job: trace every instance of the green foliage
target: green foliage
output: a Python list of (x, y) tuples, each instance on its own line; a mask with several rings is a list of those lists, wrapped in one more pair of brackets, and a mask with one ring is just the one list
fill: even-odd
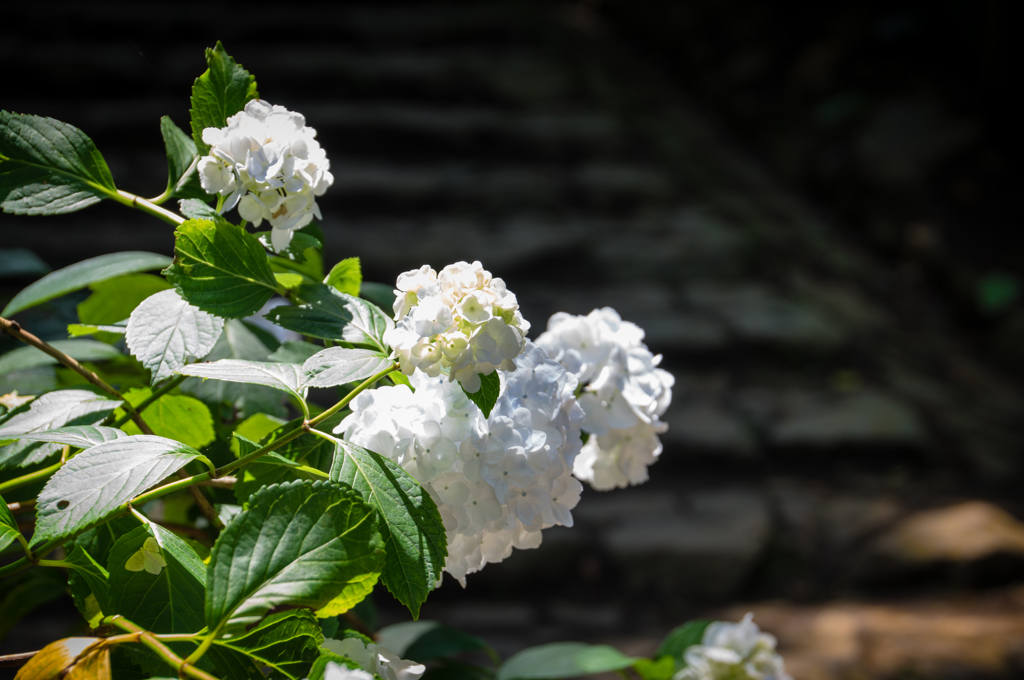
[(402, 656), (407, 659), (422, 662), (426, 662), (441, 657), (448, 656), (464, 652), (482, 651), (494, 654), (493, 650), (482, 639), (451, 627), (438, 624), (419, 637), (406, 648)]
[(202, 457), (199, 452), (179, 442), (151, 435), (136, 435), (97, 445), (72, 458), (54, 474), (38, 497), (37, 522), (31, 545), (38, 546), (51, 540), (68, 538), (111, 516), (121, 505), (178, 470), (190, 461)]
[(7, 317), (66, 294), (118, 276), (163, 268), (171, 264), (170, 258), (158, 254), (143, 252), (122, 252), (103, 255), (85, 260), (48, 274), (22, 290), (9, 302), (0, 315)]
[(672, 630), (664, 639), (657, 650), (656, 657), (669, 656), (673, 658), (677, 669), (684, 665), (683, 655), (689, 646), (700, 644), (704, 633), (711, 621), (702, 619), (690, 621)]
[(296, 680), (307, 677), (313, 662), (319, 654), (319, 647), (324, 640), (317, 618), (307, 610), (293, 610), (270, 615), (256, 627), (242, 634), (215, 642), (217, 646), (249, 658), (263, 667), (269, 668), (275, 676)]
[(255, 78), (227, 54), (219, 40), (215, 47), (206, 49), (207, 71), (197, 78), (192, 89), (191, 106), (191, 119), (192, 135), (199, 155), (207, 155), (210, 147), (202, 141), (202, 132), (207, 127), (220, 128), (225, 127), (227, 118), (242, 110), (247, 102), (258, 97)]
[(256, 413), (240, 423), (235, 429), (235, 433), (250, 440), (258, 442), (275, 430), (284, 425), (286, 421), (263, 413)]
[(18, 435), (17, 439), (41, 442), (52, 442), (69, 445), (83, 449), (89, 448), (104, 442), (128, 436), (125, 432), (119, 429), (98, 425), (67, 426), (39, 431), (35, 431), (22, 435)]
[(92, 140), (77, 128), (51, 118), (0, 111), (0, 208), (7, 213), (35, 215), (52, 215), (80, 210), (117, 192), (110, 170)]
[(166, 194), (174, 197), (204, 199), (209, 197), (201, 187), (197, 170), (194, 164), (198, 158), (195, 142), (178, 127), (174, 123), (167, 115), (160, 118), (160, 127), (166, 150), (168, 166), (168, 179)]
[(392, 362), (377, 351), (361, 349), (349, 349), (337, 347), (323, 350), (306, 360), (302, 365), (303, 384), (307, 387), (328, 387), (362, 381), (387, 368)]
[(0, 278), (33, 277), (45, 275), (51, 271), (49, 266), (30, 250), (25, 248), (0, 248)]
[(25, 435), (42, 433), (59, 427), (90, 425), (97, 423), (115, 410), (121, 403), (87, 390), (63, 390), (46, 394), (23, 406), (5, 415), (0, 423), (0, 440), (19, 440), (0, 447), (0, 471), (46, 462), (60, 451), (61, 443), (30, 438)]
[(512, 656), (498, 670), (495, 680), (521, 680), (567, 678), (610, 672), (626, 668), (635, 664), (639, 659), (626, 656), (608, 645), (592, 645), (576, 642), (563, 642), (543, 645), (527, 649)]
[(380, 529), (387, 555), (382, 580), (390, 592), (417, 617), (421, 605), (440, 578), (447, 554), (447, 547), (443, 524), (436, 505), (427, 492), (406, 471), (389, 459), (345, 441), (340, 441), (337, 446), (330, 479), (346, 483), (361, 494), (368, 504), (377, 510), (381, 517)]
[(297, 296), (306, 303), (298, 306), (284, 306), (276, 307), (266, 314), (266, 318), (287, 329), (314, 337), (363, 345), (381, 352), (386, 355), (391, 351), (383, 336), (395, 323), (376, 306), (364, 300), (340, 292), (328, 285), (312, 283), (305, 284), (298, 289)]
[(308, 359), (321, 351), (323, 347), (303, 341), (288, 340), (281, 344), (274, 352), (270, 354), (269, 358), (272, 362), (302, 364)]
[(670, 680), (676, 672), (676, 663), (672, 656), (660, 656), (657, 660), (645, 659), (639, 659), (634, 666), (634, 670), (645, 680)]
[(301, 371), (301, 367), (291, 364), (224, 359), (217, 361), (190, 365), (182, 368), (179, 373), (190, 376), (230, 382), (261, 385), (288, 393), (300, 401), (304, 399)]
[(82, 324), (91, 325), (111, 324), (126, 320), (135, 308), (150, 296), (171, 287), (163, 278), (148, 274), (130, 274), (92, 284), (90, 288), (93, 292), (88, 298), (77, 306), (78, 317)]
[(375, 515), (355, 492), (335, 483), (297, 481), (265, 488), (253, 496), (246, 509), (227, 526), (216, 542), (210, 556), (205, 614), (207, 624), (211, 630), (237, 631), (260, 621), (267, 612), (275, 607), (289, 605), (318, 609), (342, 597), (357, 602), (371, 590), (380, 573), (383, 552)]
[(99, 564), (83, 546), (74, 546), (68, 554), (64, 561), (70, 568), (68, 584), (74, 603), (90, 627), (97, 627), (105, 614), (103, 608), (107, 606), (107, 595), (109, 575), (106, 569)]
[(191, 219), (178, 226), (175, 233), (175, 258), (173, 264), (163, 272), (183, 298), (203, 311), (225, 318), (236, 318), (251, 315), (260, 309), (277, 291), (277, 284), (258, 240), (242, 228), (223, 221), (201, 220)]
[(500, 392), (500, 380), (497, 370), (488, 375), (480, 375), (481, 387), (477, 392), (465, 392), (468, 397), (480, 408), (485, 418), (490, 416), (491, 411), (495, 405)]
[(14, 517), (7, 507), (6, 501), (0, 495), (0, 552), (13, 543), (22, 539), (22, 536)]
[[(53, 347), (68, 356), (79, 361), (102, 361), (117, 358), (122, 356), (121, 352), (107, 344), (92, 340), (62, 340), (49, 343)], [(39, 366), (51, 365), (59, 363), (54, 357), (34, 347), (26, 346), (11, 351), (0, 357), (0, 375), (16, 370), (23, 370)]]
[(393, 286), (379, 283), (362, 281), (360, 288), (359, 296), (371, 302), (389, 314), (393, 307), (395, 298)]
[[(198, 450), (213, 442), (216, 436), (212, 417), (208, 408), (200, 401), (190, 396), (163, 394), (141, 412), (141, 416), (154, 434), (183, 443)], [(152, 390), (145, 388), (136, 388), (124, 393), (125, 398), (134, 406), (138, 406), (152, 395)], [(142, 434), (137, 425), (129, 420), (122, 428), (129, 435)]]
[(353, 296), (359, 296), (362, 280), (361, 266), (359, 257), (351, 257), (342, 260), (335, 265), (325, 279), (324, 283), (332, 286), (341, 292)]
[[(281, 417), (287, 415), (280, 392), (267, 386), (211, 380), (190, 379), (181, 384), (181, 390), (209, 404), (228, 404), (242, 418), (261, 412)], [(229, 359), (252, 361), (267, 361), (271, 352), (256, 335), (241, 321), (229, 320), (224, 326), (224, 330), (214, 349), (205, 357), (210, 361)]]
[(224, 325), (224, 320), (203, 311), (183, 300), (176, 291), (165, 291), (146, 298), (131, 314), (127, 328), (126, 343), (132, 353), (151, 373), (151, 383), (156, 383), (170, 377), (190, 360), (202, 358), (212, 351), (221, 335)]
[[(149, 630), (160, 633), (189, 633), (199, 631), (204, 625), (202, 605), (206, 586), (206, 566), (191, 547), (172, 533), (153, 523), (147, 523), (120, 537), (110, 550), (107, 567), (109, 573), (108, 604), (103, 610), (108, 614), (120, 614)], [(146, 569), (130, 563), (132, 557), (144, 549), (147, 541), (154, 541), (163, 563), (159, 568)]]

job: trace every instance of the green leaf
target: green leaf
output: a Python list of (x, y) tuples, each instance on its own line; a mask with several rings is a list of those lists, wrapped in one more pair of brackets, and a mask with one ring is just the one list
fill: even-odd
[(359, 257), (350, 257), (342, 260), (335, 265), (325, 279), (324, 283), (332, 286), (341, 292), (353, 296), (359, 296), (362, 280), (361, 266)]
[[(228, 404), (238, 411), (239, 418), (245, 418), (255, 413), (262, 412), (277, 416), (287, 416), (280, 391), (265, 386), (190, 378), (180, 385), (180, 390), (211, 404)], [(270, 351), (246, 325), (238, 320), (229, 320), (225, 325), (221, 338), (206, 358), (210, 361), (229, 359), (253, 361), (267, 361)]]
[(73, 338), (92, 335), (101, 337), (105, 334), (125, 335), (127, 329), (127, 324), (122, 325), (106, 324), (68, 324), (68, 334)]
[(277, 285), (263, 249), (258, 240), (242, 228), (223, 221), (190, 219), (177, 227), (175, 234), (175, 258), (173, 264), (163, 272), (185, 300), (206, 312), (225, 318), (237, 318), (251, 315), (260, 309), (277, 291)]
[[(146, 408), (141, 415), (154, 434), (183, 443), (196, 449), (201, 449), (214, 441), (216, 437), (213, 420), (208, 408), (199, 400), (189, 396), (164, 394)], [(133, 406), (137, 406), (152, 395), (152, 390), (145, 388), (135, 388), (125, 393), (125, 397)], [(128, 435), (142, 434), (134, 422), (128, 421), (123, 428)]]
[(633, 667), (643, 680), (670, 680), (676, 672), (676, 664), (673, 657), (666, 655), (655, 660), (643, 658), (639, 659)]
[(394, 287), (391, 285), (365, 281), (361, 283), (359, 295), (362, 298), (367, 300), (388, 313), (393, 309), (395, 297)]
[(0, 496), (0, 551), (1, 551), (16, 541), (22, 540), (22, 535), (15, 519), (8, 507), (2, 496)]
[(110, 170), (92, 140), (79, 129), (51, 118), (0, 111), (0, 208), (7, 213), (38, 215), (67, 213), (87, 207), (117, 192)]
[(171, 262), (170, 258), (154, 253), (131, 251), (103, 255), (82, 261), (51, 273), (36, 281), (17, 294), (8, 304), (0, 315), (7, 317), (68, 293), (76, 291), (93, 284), (123, 275), (167, 267)]
[(426, 631), (406, 648), (401, 656), (412, 661), (426, 662), (439, 657), (448, 656), (463, 652), (479, 651), (492, 652), (491, 647), (481, 639), (475, 636), (445, 625), (438, 625)]
[(107, 612), (109, 572), (105, 568), (98, 564), (85, 548), (81, 546), (75, 546), (64, 560), (82, 580), (84, 584), (93, 595), (100, 610)]
[(196, 146), (192, 138), (187, 135), (166, 115), (160, 118), (161, 133), (164, 141), (168, 164), (168, 176), (167, 191), (170, 196), (176, 196), (182, 198), (197, 198), (201, 199), (208, 196), (201, 186), (197, 169), (193, 164), (198, 157)]
[(447, 553), (445, 531), (437, 506), (420, 484), (392, 460), (346, 441), (340, 441), (337, 446), (330, 479), (348, 484), (359, 493), (381, 516), (380, 530), (385, 544), (386, 558), (382, 580), (389, 591), (417, 617), (420, 607), (441, 575)]
[[(120, 537), (111, 549), (107, 565), (109, 573), (108, 606), (105, 610), (109, 614), (120, 614), (146, 629), (158, 633), (190, 633), (200, 631), (204, 625), (202, 602), (205, 596), (206, 578), (206, 567), (192, 548), (176, 535), (154, 523), (147, 523)], [(141, 552), (153, 553), (154, 549), (163, 564), (150, 570), (137, 568), (132, 559)]]
[(323, 350), (306, 360), (302, 366), (302, 387), (329, 387), (364, 380), (383, 370), (392, 364), (390, 360), (375, 350), (353, 349), (336, 347)]
[(18, 623), (23, 617), (39, 607), (63, 596), (65, 592), (64, 576), (60, 571), (52, 569), (34, 569), (5, 579), (0, 594), (0, 639), (4, 638)]
[(183, 367), (178, 372), (184, 375), (216, 380), (261, 385), (288, 393), (304, 402), (304, 392), (302, 384), (302, 368), (294, 364), (247, 361), (225, 359), (216, 361), (194, 364)]
[(43, 432), (64, 426), (92, 425), (102, 420), (119, 406), (121, 402), (100, 396), (91, 391), (70, 389), (48, 393), (6, 415), (0, 426), (0, 441), (15, 439), (21, 440), (0, 447), (0, 470), (4, 470), (42, 463), (58, 453), (62, 447), (61, 443), (53, 443), (45, 441), (32, 441), (23, 435)]
[(632, 666), (638, 659), (624, 655), (612, 647), (605, 645), (593, 645), (577, 642), (563, 642), (543, 645), (527, 649), (512, 656), (498, 669), (495, 680), (516, 680), (569, 678), (613, 671)]
[[(122, 356), (121, 352), (108, 344), (92, 340), (59, 340), (48, 343), (54, 348), (79, 361), (104, 361)], [(38, 366), (57, 364), (57, 360), (48, 354), (34, 347), (26, 346), (14, 350), (0, 357), (0, 375), (17, 370), (22, 370)]]
[(214, 644), (250, 658), (260, 666), (269, 668), (272, 673), (281, 675), (291, 680), (298, 680), (306, 677), (324, 639), (317, 618), (309, 610), (294, 610), (271, 614), (254, 629), (230, 638), (220, 638)]
[(497, 400), (500, 390), (500, 379), (497, 371), (493, 371), (490, 375), (480, 375), (481, 387), (477, 392), (470, 392), (463, 390), (466, 394), (481, 410), (485, 418), (489, 416)]
[(182, 299), (176, 290), (166, 290), (146, 298), (131, 314), (127, 327), (126, 344), (132, 353), (151, 373), (151, 385), (170, 377), (189, 361), (203, 358), (213, 350), (223, 331), (224, 320), (201, 310)]
[(314, 337), (367, 345), (386, 354), (390, 354), (390, 348), (384, 341), (384, 335), (395, 323), (377, 307), (364, 300), (340, 292), (324, 284), (305, 284), (298, 289), (297, 296), (306, 303), (296, 307), (282, 305), (271, 310), (264, 317), (285, 328)]
[(273, 607), (288, 605), (317, 609), (338, 598), (346, 596), (357, 601), (369, 593), (379, 576), (383, 554), (381, 540), (376, 528), (376, 515), (353, 490), (334, 483), (298, 481), (264, 488), (254, 495), (247, 508), (231, 522), (219, 536), (210, 555), (206, 604), (206, 621), (211, 630), (236, 631), (257, 622)]
[(105, 615), (103, 609), (107, 601), (107, 590), (109, 574), (92, 556), (84, 547), (76, 545), (71, 548), (64, 562), (72, 567), (68, 576), (69, 589), (76, 607), (91, 628), (96, 628)]
[(16, 439), (41, 442), (52, 442), (69, 445), (82, 449), (86, 449), (99, 444), (128, 436), (125, 432), (119, 429), (97, 425), (67, 426), (41, 431), (36, 431), (16, 436)]
[(33, 252), (26, 248), (0, 248), (0, 278), (35, 277), (45, 275), (51, 271), (50, 267)]
[(680, 668), (684, 663), (683, 655), (689, 646), (700, 644), (704, 633), (711, 620), (700, 619), (687, 622), (673, 629), (665, 638), (660, 645), (656, 653), (656, 657), (670, 656), (675, 659), (676, 667)]
[(82, 324), (94, 325), (111, 324), (128, 319), (130, 314), (148, 297), (171, 287), (163, 278), (148, 274), (129, 274), (93, 284), (90, 287), (93, 292), (86, 300), (77, 306), (78, 317)]
[[(327, 477), (334, 455), (334, 444), (330, 441), (313, 434), (304, 434), (247, 466), (242, 470), (234, 487), (235, 498), (241, 503), (245, 503), (258, 489), (274, 484), (299, 479), (314, 479)], [(266, 438), (268, 443), (293, 430), (302, 423), (302, 418), (281, 426)], [(253, 442), (245, 440), (235, 432), (240, 444), (239, 455), (244, 455), (257, 449), (258, 445)], [(321, 423), (318, 428), (324, 431), (326, 423)]]
[(285, 342), (269, 356), (269, 360), (273, 362), (284, 363), (302, 364), (308, 359), (324, 349), (322, 346), (303, 341), (298, 341), (290, 340)]
[(38, 546), (53, 539), (67, 538), (104, 520), (117, 510), (120, 505), (153, 486), (201, 455), (198, 451), (179, 442), (157, 436), (135, 435), (97, 445), (72, 458), (52, 476), (38, 497), (36, 530), (31, 543)]
[(202, 200), (198, 199), (179, 200), (179, 210), (182, 215), (189, 219), (223, 220), (224, 218), (217, 212), (215, 208), (209, 205)]
[(286, 423), (284, 419), (279, 418), (262, 413), (256, 413), (240, 423), (235, 429), (235, 433), (252, 441), (257, 442)]
[(247, 102), (258, 97), (255, 78), (231, 57), (226, 52), (219, 40), (215, 47), (206, 49), (207, 71), (197, 78), (193, 86), (191, 101), (191, 117), (192, 135), (199, 155), (207, 155), (210, 147), (202, 141), (202, 133), (205, 128), (225, 128), (227, 118), (242, 110)]

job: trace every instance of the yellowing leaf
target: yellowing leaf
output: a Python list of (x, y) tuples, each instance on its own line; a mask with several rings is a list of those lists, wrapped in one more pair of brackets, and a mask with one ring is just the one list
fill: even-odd
[(101, 638), (66, 638), (49, 644), (32, 657), (16, 674), (15, 680), (54, 680), (84, 652), (97, 643), (101, 642)]

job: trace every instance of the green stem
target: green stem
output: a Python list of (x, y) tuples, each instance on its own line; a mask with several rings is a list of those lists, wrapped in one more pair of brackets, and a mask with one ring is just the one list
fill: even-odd
[[(165, 382), (160, 388), (155, 391), (147, 398), (140, 403), (135, 409), (140, 414), (153, 403), (161, 397), (181, 384), (189, 376), (181, 375), (177, 375)], [(127, 421), (131, 419), (131, 415), (127, 412), (109, 426), (116, 428), (123, 426)]]
[(73, 565), (65, 561), (59, 560), (39, 560), (35, 563), (39, 566), (70, 569), (76, 569), (75, 565)]
[(64, 462), (57, 462), (55, 464), (28, 474), (0, 483), (0, 495), (4, 494), (13, 489), (47, 478), (62, 466)]
[(186, 660), (187, 663), (194, 664), (198, 662), (218, 637), (223, 626), (227, 622), (225, 620), (211, 632), (206, 637), (200, 645)]
[(114, 200), (127, 206), (135, 208), (154, 216), (174, 225), (179, 225), (185, 222), (185, 218), (161, 207), (146, 199), (119, 189), (116, 193), (109, 194)]
[(189, 661), (183, 659), (166, 646), (150, 632), (119, 615), (105, 617), (101, 623), (108, 625), (112, 625), (129, 633), (138, 634), (138, 641), (152, 651), (166, 663), (177, 670), (180, 674), (187, 675), (196, 680), (218, 680), (213, 676), (193, 666)]
[(196, 170), (200, 157), (196, 155), (189, 167), (181, 177), (177, 181), (173, 186), (169, 180), (168, 185), (164, 192), (160, 195), (154, 198), (146, 199), (148, 202), (158, 206), (163, 204), (173, 196), (175, 190), (182, 185), (185, 180)]

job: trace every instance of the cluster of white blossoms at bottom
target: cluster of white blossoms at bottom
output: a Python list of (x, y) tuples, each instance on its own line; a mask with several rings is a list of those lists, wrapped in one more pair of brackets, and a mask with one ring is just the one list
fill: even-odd
[[(418, 680), (427, 669), (423, 664), (399, 658), (399, 656), (380, 646), (373, 643), (365, 643), (357, 638), (346, 638), (342, 640), (326, 639), (321, 647), (345, 657), (357, 664), (361, 670), (345, 668), (337, 664), (329, 663), (323, 680), (373, 680), (373, 673), (383, 680)], [(333, 672), (330, 666), (334, 666)]]
[(252, 100), (246, 104), (244, 110), (228, 118), (226, 128), (205, 128), (201, 139), (211, 147), (209, 155), (199, 159), (198, 168), (201, 186), (207, 193), (225, 196), (222, 213), (238, 206), (240, 216), (258, 227), (265, 220), (272, 225), (271, 238), (274, 249), (279, 252), (288, 247), (294, 231), (322, 217), (315, 197), (322, 196), (333, 183), (329, 160), (316, 139), (316, 130), (307, 126), (302, 115), (261, 100)]
[(585, 386), (578, 400), (587, 415), (582, 430), (590, 436), (575, 462), (574, 475), (600, 491), (643, 483), (648, 479), (648, 467), (656, 461), (663, 448), (658, 435), (667, 431), (667, 424), (660, 419), (670, 404), (674, 377), (658, 367), (662, 355), (653, 355), (643, 342), (644, 331), (633, 323), (623, 321), (613, 308), (602, 308), (582, 317), (558, 312), (549, 319), (547, 330), (536, 341)]
[(460, 262), (449, 265), (438, 274), (427, 265), (400, 275), (396, 284), (394, 308), (396, 327), (389, 331), (385, 339), (394, 351), (404, 373), (409, 376), (418, 370), (434, 378), (444, 369), (448, 371), (448, 380), (458, 380), (467, 391), (475, 393), (481, 388), (480, 375), (491, 375), (495, 370), (514, 371), (516, 366), (514, 360), (523, 349), (530, 325), (519, 312), (516, 295), (507, 290), (502, 279), (494, 277), (478, 261), (471, 264)]
[(445, 570), (465, 586), (465, 576), (508, 557), (513, 549), (538, 548), (542, 529), (556, 525), (573, 526), (572, 510), (578, 502), (583, 487), (572, 475), (573, 464), (582, 444), (580, 427), (585, 417), (574, 396), (578, 381), (541, 349), (528, 341), (514, 372), (501, 373), (502, 390), (489, 418), (455, 385), (442, 376), (432, 377), (418, 371), (410, 378), (416, 392), (405, 386), (383, 387), (362, 393), (351, 403), (352, 413), (335, 429), (349, 441), (392, 459), (422, 484), (437, 504), (446, 530), (448, 553)]
[(777, 642), (774, 636), (762, 632), (752, 620), (754, 614), (748, 613), (739, 623), (715, 622), (709, 625), (703, 635), (701, 644), (690, 646), (684, 653), (685, 667), (674, 676), (672, 680), (793, 680), (784, 670), (784, 660), (775, 650)]

